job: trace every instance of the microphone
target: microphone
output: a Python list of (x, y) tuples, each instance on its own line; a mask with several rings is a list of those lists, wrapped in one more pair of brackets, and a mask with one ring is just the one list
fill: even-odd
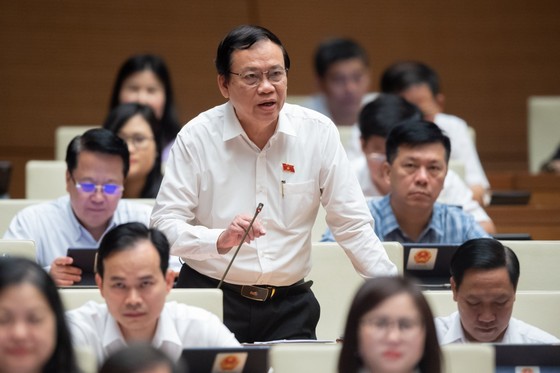
[(251, 229), (256, 218), (261, 211), (263, 207), (263, 203), (259, 203), (257, 207), (254, 215), (250, 223), (245, 231), (240, 243), (239, 244), (220, 281), (217, 287), (219, 290), (221, 287), (222, 283), (223, 283), (226, 276), (230, 269), (232, 264), (238, 253), (247, 236), (250, 229)]

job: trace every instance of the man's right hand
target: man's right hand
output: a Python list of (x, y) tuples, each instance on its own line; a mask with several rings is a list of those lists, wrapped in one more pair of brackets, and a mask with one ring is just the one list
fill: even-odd
[(58, 286), (70, 286), (77, 282), (81, 281), (81, 275), (82, 271), (80, 268), (72, 266), (73, 258), (69, 257), (58, 257), (53, 261), (51, 265), (50, 274), (53, 279)]
[[(239, 245), (244, 234), (252, 219), (252, 216), (248, 215), (237, 215), (234, 219), (228, 226), (225, 231), (221, 233), (217, 241), (217, 249), (220, 254), (224, 254), (230, 251), (232, 247)], [(249, 231), (247, 236), (244, 242), (249, 243), (255, 239), (260, 237), (266, 234), (266, 231), (261, 223), (257, 220), (255, 220), (252, 227)]]

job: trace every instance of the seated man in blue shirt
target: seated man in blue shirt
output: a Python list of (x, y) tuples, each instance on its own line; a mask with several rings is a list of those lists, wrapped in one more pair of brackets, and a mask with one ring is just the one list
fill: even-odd
[[(489, 236), (475, 221), (473, 217), (460, 208), (435, 202), (443, 187), (448, 168), (448, 164), (451, 147), (449, 139), (435, 124), (421, 120), (411, 120), (396, 126), (389, 134), (386, 141), (386, 160), (382, 167), (382, 172), (390, 187), (390, 193), (381, 199), (367, 202), (374, 219), (374, 229), (381, 241), (397, 241), (403, 243), (462, 243), (469, 239)], [(334, 241), (331, 232), (327, 231), (321, 241)]]

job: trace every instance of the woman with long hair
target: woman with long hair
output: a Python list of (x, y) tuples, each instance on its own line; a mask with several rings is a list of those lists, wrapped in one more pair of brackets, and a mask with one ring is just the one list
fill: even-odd
[(349, 312), (345, 329), (343, 345), (339, 360), (339, 373), (411, 373), (415, 372), (426, 373), (441, 373), (441, 354), (431, 310), (420, 289), (410, 280), (400, 277), (380, 277), (366, 281), (356, 294)]
[(174, 141), (177, 134), (181, 128), (177, 116), (170, 74), (165, 62), (161, 57), (151, 54), (141, 54), (132, 56), (125, 61), (118, 71), (112, 92), (109, 109), (112, 110), (119, 105), (125, 103), (138, 103), (150, 106), (160, 123), (162, 138), (162, 162), (166, 161), (169, 150)]
[(0, 372), (19, 372), (34, 373), (41, 372), (48, 373), (52, 372), (67, 373), (78, 372), (74, 352), (72, 347), (70, 334), (65, 322), (63, 306), (56, 285), (49, 275), (37, 264), (27, 259), (11, 257), (0, 258)]

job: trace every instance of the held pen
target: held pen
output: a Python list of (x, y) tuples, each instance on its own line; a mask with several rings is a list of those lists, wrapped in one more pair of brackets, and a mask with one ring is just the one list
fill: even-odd
[(283, 179), (281, 182), (281, 195), (283, 199), (284, 197), (284, 187), (286, 183), (285, 179), (284, 181)]

